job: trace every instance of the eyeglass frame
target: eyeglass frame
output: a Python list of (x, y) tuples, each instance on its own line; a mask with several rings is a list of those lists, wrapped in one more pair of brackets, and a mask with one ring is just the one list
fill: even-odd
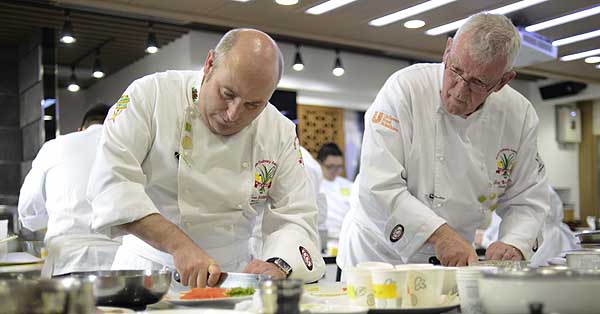
[[(482, 82), (478, 83), (474, 81), (465, 79), (462, 75), (457, 72), (453, 67), (448, 64), (447, 60), (451, 57), (449, 55), (444, 63), (444, 70), (449, 70), (454, 77), (452, 78), (456, 81), (457, 77), (463, 80), (471, 92), (477, 94), (484, 94), (488, 93), (501, 82), (505, 74), (504, 74), (493, 84), (489, 83), (487, 84)], [(478, 88), (482, 88), (482, 90), (474, 90), (473, 87)]]
[(327, 169), (329, 171), (343, 171), (344, 167), (343, 165), (327, 165), (323, 164), (323, 167)]

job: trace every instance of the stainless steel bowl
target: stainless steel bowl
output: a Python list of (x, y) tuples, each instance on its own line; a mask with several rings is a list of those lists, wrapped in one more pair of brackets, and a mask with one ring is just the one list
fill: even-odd
[(106, 306), (125, 307), (135, 309), (143, 309), (146, 305), (156, 303), (166, 294), (170, 287), (172, 272), (167, 270), (154, 271), (132, 270), (117, 270), (113, 271), (101, 271), (78, 273), (70, 275), (77, 278), (87, 278), (93, 282), (94, 295), (97, 305)]
[(581, 243), (591, 244), (594, 243), (600, 243), (600, 230), (598, 231), (585, 231), (578, 233), (575, 234), (576, 237), (578, 237)]
[(489, 272), (483, 272), (483, 276), (479, 281), (479, 295), (486, 314), (516, 314), (529, 313), (529, 305), (534, 304), (543, 304), (543, 313), (580, 314), (598, 314), (597, 301), (598, 297), (596, 291), (600, 291), (600, 271), (590, 270), (582, 271), (556, 267), (552, 268), (524, 269), (519, 271), (499, 270), (495, 273)]
[(34, 314), (91, 314), (95, 313), (92, 283), (88, 281), (75, 278), (62, 278), (58, 279), (45, 279), (41, 280), (23, 279), (18, 279), (0, 280), (0, 312), (4, 314), (19, 314), (23, 313)]

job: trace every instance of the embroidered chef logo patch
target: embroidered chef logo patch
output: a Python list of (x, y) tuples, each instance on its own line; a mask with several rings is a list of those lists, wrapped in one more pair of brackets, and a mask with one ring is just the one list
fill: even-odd
[(384, 112), (375, 111), (373, 114), (372, 118), (372, 122), (376, 124), (379, 124), (384, 127), (392, 131), (397, 132), (398, 132), (398, 128), (399, 120), (390, 115), (383, 113)]
[(294, 148), (297, 152), (298, 162), (301, 166), (304, 166), (304, 164), (301, 149), (300, 151), (299, 139), (296, 137), (294, 141)]
[(126, 110), (130, 100), (128, 95), (122, 95), (114, 106), (113, 109), (110, 119), (114, 122), (116, 118), (122, 111)]
[(392, 230), (390, 234), (390, 241), (395, 243), (396, 242), (401, 239), (404, 233), (404, 228), (401, 224), (397, 224)]
[(267, 190), (271, 188), (273, 178), (277, 168), (277, 164), (273, 161), (269, 160), (259, 160), (255, 165), (255, 178), (254, 187), (258, 190), (259, 194), (266, 194)]
[(302, 258), (305, 265), (309, 271), (312, 271), (313, 267), (313, 262), (308, 250), (301, 246), (299, 248), (300, 254)]
[(193, 102), (197, 102), (198, 98), (198, 89), (196, 87), (192, 87), (191, 90), (192, 98)]
[(271, 160), (259, 160), (255, 165), (254, 187), (254, 191), (250, 199), (250, 204), (254, 205), (265, 202), (268, 196), (268, 191), (271, 187), (273, 182), (273, 178), (276, 172), (277, 168), (277, 163)]
[(500, 150), (497, 155), (497, 166), (496, 173), (498, 176), (494, 182), (494, 184), (500, 187), (505, 187), (512, 183), (511, 176), (514, 166), (517, 154), (516, 150), (506, 148)]

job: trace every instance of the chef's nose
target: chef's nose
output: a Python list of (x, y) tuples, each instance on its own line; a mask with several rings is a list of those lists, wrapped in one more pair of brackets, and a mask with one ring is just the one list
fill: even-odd
[(240, 116), (243, 109), (243, 105), (241, 100), (240, 98), (236, 98), (231, 102), (229, 103), (227, 111), (227, 116), (228, 120), (233, 122), (234, 121), (238, 120)]

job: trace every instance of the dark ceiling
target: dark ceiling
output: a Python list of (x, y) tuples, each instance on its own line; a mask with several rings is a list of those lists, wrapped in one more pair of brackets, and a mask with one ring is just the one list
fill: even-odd
[[(56, 34), (57, 52), (57, 62), (59, 66), (59, 87), (65, 86), (70, 77), (71, 67), (76, 66), (77, 78), (80, 84), (84, 88), (94, 83), (96, 79), (92, 78), (91, 74), (95, 59), (96, 51), (100, 46), (100, 59), (106, 73), (113, 73), (145, 56), (145, 50), (148, 33), (148, 20), (75, 10), (69, 12), (77, 42), (68, 45), (59, 42), (58, 38), (64, 22), (64, 10), (46, 1), (0, 1), (0, 43), (4, 46), (17, 45), (28, 38), (35, 28), (45, 27), (54, 29)], [(188, 27), (165, 23), (155, 22), (153, 28), (156, 34), (160, 45), (165, 45), (188, 32)]]
[[(299, 4), (292, 6), (279, 6), (272, 0), (252, 0), (245, 3), (228, 0), (4, 0), (0, 2), (0, 44), (15, 45), (26, 38), (36, 27), (47, 27), (55, 29), (58, 36), (63, 24), (65, 9), (71, 9), (71, 18), (78, 41), (70, 46), (58, 42), (59, 85), (64, 86), (70, 75), (70, 67), (76, 62), (78, 76), (84, 88), (96, 81), (90, 76), (94, 61), (94, 51), (101, 46), (101, 60), (108, 75), (145, 56), (145, 49), (148, 30), (148, 21), (152, 21), (160, 44), (164, 46), (192, 29), (200, 29), (222, 31), (235, 27), (254, 27), (267, 31), (278, 40), (328, 47), (335, 47), (375, 55), (412, 60), (439, 61), (448, 35), (429, 36), (424, 33), (427, 29), (460, 19), (479, 11), (492, 9), (518, 1), (516, 0), (459, 0), (436, 9), (411, 17), (425, 20), (428, 24), (422, 29), (405, 29), (400, 22), (383, 27), (368, 26), (368, 20), (426, 1), (422, 0), (360, 0), (328, 13), (316, 16), (305, 14), (306, 9), (325, 0), (300, 0)], [(587, 82), (600, 83), (600, 70), (582, 60), (563, 62), (557, 59), (519, 69), (520, 78), (550, 77)], [(600, 1), (578, 0), (550, 0), (508, 15), (516, 24), (524, 26), (543, 21), (597, 5)], [(600, 14), (538, 32), (552, 40), (596, 30), (600, 24)], [(559, 56), (592, 49), (600, 48), (600, 36), (559, 48)]]

